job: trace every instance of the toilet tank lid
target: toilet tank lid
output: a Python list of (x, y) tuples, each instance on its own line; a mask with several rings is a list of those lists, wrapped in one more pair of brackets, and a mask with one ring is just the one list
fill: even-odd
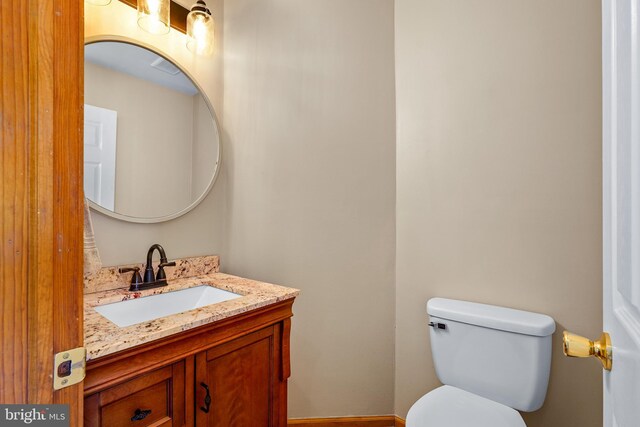
[(427, 311), (429, 315), (440, 318), (503, 331), (535, 336), (549, 336), (555, 331), (555, 322), (551, 317), (546, 315), (503, 307), (443, 298), (432, 298), (427, 303)]

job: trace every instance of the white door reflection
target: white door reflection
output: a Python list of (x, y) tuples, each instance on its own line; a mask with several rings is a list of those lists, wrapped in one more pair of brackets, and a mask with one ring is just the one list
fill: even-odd
[(84, 191), (87, 198), (110, 210), (114, 211), (115, 197), (116, 140), (117, 130), (117, 111), (85, 104), (84, 113)]

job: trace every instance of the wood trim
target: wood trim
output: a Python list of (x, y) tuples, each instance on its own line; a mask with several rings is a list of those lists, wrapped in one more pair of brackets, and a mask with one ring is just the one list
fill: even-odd
[[(53, 324), (50, 320), (53, 314), (54, 304), (53, 286), (38, 286), (39, 283), (51, 283), (53, 279), (53, 270), (47, 267), (54, 263), (53, 251), (54, 231), (51, 216), (41, 216), (32, 210), (30, 219), (31, 223), (30, 265), (36, 267), (30, 281), (29, 321), (40, 326), (29, 337), (29, 352), (30, 374), (36, 380), (29, 383), (30, 402), (50, 401), (50, 392), (53, 382), (50, 374), (53, 365), (52, 340), (54, 333)], [(53, 170), (53, 156), (43, 154), (53, 152), (53, 120), (51, 116), (33, 114), (30, 122), (31, 138), (31, 183), (31, 204), (49, 212), (53, 212), (53, 199), (47, 195), (53, 192), (54, 175), (42, 172)], [(52, 4), (44, 5), (42, 12), (37, 14), (37, 20), (30, 23), (30, 34), (33, 39), (30, 43), (30, 59), (33, 65), (41, 61), (53, 62), (53, 42), (48, 35), (53, 25), (53, 11)], [(51, 107), (53, 96), (53, 84), (51, 75), (35, 67), (31, 70), (32, 98), (36, 102), (38, 110), (42, 111)]]
[(290, 317), (283, 322), (281, 337), (281, 343), (282, 355), (280, 359), (281, 361), (281, 368), (280, 372), (282, 381), (287, 380), (291, 376), (290, 353), (290, 345), (291, 323)]
[(200, 426), (207, 426), (208, 415), (199, 409), (205, 400), (206, 393), (204, 389), (197, 380), (204, 378), (207, 378), (207, 367), (206, 352), (201, 352), (191, 357), (193, 357), (195, 361), (195, 392), (193, 393), (195, 402), (195, 425)]
[(70, 426), (79, 426), (82, 422), (82, 385), (76, 385), (54, 392), (51, 377), (55, 352), (82, 346), (82, 258), (83, 197), (82, 193), (83, 73), (83, 2), (76, 0), (1, 0), (0, 5), (0, 40), (3, 56), (0, 66), (0, 131), (1, 217), (0, 290), (2, 325), (0, 329), (0, 402), (5, 403), (65, 403), (70, 405)]
[(29, 14), (30, 3), (17, 0), (11, 1), (0, 1), (0, 49), (4, 58), (0, 63), (0, 148), (0, 168), (2, 176), (0, 183), (0, 196), (2, 201), (0, 213), (2, 249), (0, 255), (0, 361), (0, 403), (22, 403), (27, 401), (28, 368), (27, 351), (27, 310), (29, 223), (29, 177), (27, 173), (29, 162), (29, 131), (30, 119), (29, 52), (22, 47), (28, 45)]
[(271, 342), (273, 359), (272, 367), (273, 371), (271, 376), (272, 382), (272, 391), (270, 395), (272, 412), (271, 415), (273, 427), (286, 427), (287, 423), (287, 380), (282, 378), (282, 370), (283, 358), (282, 345), (283, 347), (282, 334), (283, 324), (291, 320), (288, 318), (273, 327), (274, 334)]
[(111, 388), (100, 393), (100, 405), (103, 406), (107, 405), (130, 395), (136, 391), (144, 389), (173, 378), (173, 365), (169, 365), (169, 366), (149, 373), (132, 380)]
[(172, 389), (170, 394), (172, 397), (171, 408), (171, 412), (173, 420), (173, 425), (178, 426), (189, 426), (186, 422), (186, 412), (192, 412), (191, 410), (187, 411), (186, 400), (187, 394), (191, 395), (194, 393), (187, 393), (186, 385), (186, 380), (185, 376), (186, 372), (185, 360), (172, 365), (172, 379), (171, 385)]
[[(178, 31), (186, 34), (187, 20), (187, 16), (190, 11), (183, 7), (179, 4), (175, 2), (171, 1), (170, 8), (170, 26)], [(118, 0), (123, 3), (137, 10), (137, 0)]]
[[(195, 356), (190, 356), (184, 359), (185, 373), (185, 408), (196, 408), (195, 403), (195, 379), (196, 375), (195, 368)], [(195, 426), (195, 410), (185, 411), (185, 426)]]
[(266, 339), (273, 340), (274, 330), (273, 326), (270, 326), (258, 331), (233, 340), (225, 344), (218, 345), (206, 351), (206, 361), (208, 362), (215, 359), (237, 350), (240, 348), (248, 346), (256, 342)]
[(84, 400), (84, 422), (83, 427), (100, 427), (102, 424), (100, 406), (100, 401), (99, 403), (100, 395), (98, 394), (94, 394)]
[[(37, 282), (31, 284), (39, 290), (50, 285), (53, 291), (51, 318), (53, 325), (53, 348), (49, 347), (43, 354), (48, 366), (52, 370), (54, 354), (83, 345), (83, 237), (84, 215), (83, 171), (84, 105), (84, 3), (76, 0), (39, 0), (38, 9), (52, 4), (51, 13), (53, 27), (51, 66), (47, 58), (43, 58), (42, 65), (39, 69), (39, 77), (53, 88), (47, 93), (54, 95), (50, 102), (42, 102), (42, 95), (37, 96), (40, 104), (38, 121), (50, 120), (52, 124), (52, 150), (48, 152), (39, 147), (41, 157), (53, 152), (53, 168), (45, 171), (46, 188), (38, 191), (38, 200), (51, 207), (53, 243), (47, 239), (42, 246), (41, 251), (48, 263), (52, 253), (52, 282)], [(83, 418), (83, 385), (79, 384), (53, 392), (53, 403), (70, 405), (71, 426), (80, 426)], [(42, 324), (30, 323), (30, 331), (37, 331), (42, 341), (49, 330), (42, 330)], [(34, 218), (41, 217), (43, 213), (39, 202), (31, 211)], [(44, 50), (41, 46), (37, 51), (42, 52), (51, 47), (44, 42)], [(54, 191), (48, 194), (44, 193), (51, 185)], [(50, 36), (43, 34), (41, 41), (48, 40)], [(31, 301), (40, 297), (30, 296)]]
[(320, 418), (296, 419), (288, 419), (288, 427), (308, 426), (321, 427), (405, 427), (405, 421), (397, 416), (389, 415), (384, 416), (374, 416), (352, 417)]

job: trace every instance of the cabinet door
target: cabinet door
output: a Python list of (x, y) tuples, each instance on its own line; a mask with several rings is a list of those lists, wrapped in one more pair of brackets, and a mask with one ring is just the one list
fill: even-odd
[(145, 427), (150, 426), (157, 427), (164, 426), (181, 427), (185, 425), (185, 362), (181, 361), (172, 365), (158, 369), (92, 395), (85, 398), (84, 427)]
[(278, 376), (276, 360), (279, 350), (274, 334), (274, 327), (270, 327), (237, 339), (196, 355), (196, 425), (211, 427), (275, 427), (281, 424), (277, 419), (279, 413), (276, 409), (279, 397), (278, 390)]

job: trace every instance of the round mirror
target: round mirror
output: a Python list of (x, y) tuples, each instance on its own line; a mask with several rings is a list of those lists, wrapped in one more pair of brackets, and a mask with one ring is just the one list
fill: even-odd
[(186, 213), (202, 201), (213, 185), (219, 168), (220, 143), (217, 123), (210, 102), (197, 85), (181, 68), (167, 58), (146, 48), (129, 43), (116, 41), (99, 41), (85, 45), (84, 132), (84, 192), (93, 208), (112, 217), (133, 222), (158, 222), (170, 220)]

